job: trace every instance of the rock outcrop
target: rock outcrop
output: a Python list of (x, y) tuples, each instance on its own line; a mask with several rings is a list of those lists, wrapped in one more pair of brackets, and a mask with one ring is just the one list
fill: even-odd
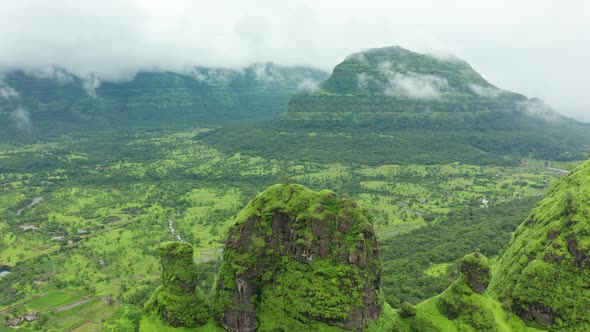
[(192, 327), (202, 325), (209, 319), (208, 308), (205, 295), (197, 286), (197, 271), (196, 266), (193, 260), (193, 249), (189, 244), (181, 242), (167, 242), (160, 245), (160, 257), (162, 268), (162, 285), (158, 287), (150, 299), (145, 305), (147, 312), (154, 312), (160, 315), (165, 322), (172, 326), (178, 327), (181, 326)]
[(316, 192), (299, 185), (274, 185), (254, 198), (237, 217), (236, 223), (230, 230), (224, 249), (224, 256), (218, 279), (214, 309), (214, 313), (219, 322), (230, 331), (313, 330), (326, 325), (352, 330), (359, 330), (366, 327), (379, 316), (382, 309), (382, 301), (379, 295), (381, 264), (379, 256), (379, 244), (375, 236), (371, 220), (365, 210), (358, 206), (353, 199), (327, 191)]
[(490, 281), (490, 265), (486, 257), (478, 253), (467, 255), (462, 259), (460, 270), (470, 288), (475, 292), (479, 294), (484, 293), (488, 286)]

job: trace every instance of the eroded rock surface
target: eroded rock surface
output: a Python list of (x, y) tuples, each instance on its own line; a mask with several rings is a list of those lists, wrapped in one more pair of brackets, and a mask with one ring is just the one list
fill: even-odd
[(218, 320), (230, 331), (249, 331), (314, 329), (314, 324), (325, 324), (351, 330), (361, 330), (378, 317), (382, 309), (382, 301), (379, 296), (381, 266), (378, 244), (369, 215), (349, 197), (337, 195), (330, 191), (315, 192), (300, 185), (275, 185), (257, 196), (237, 217), (236, 224), (231, 228), (225, 245), (223, 262), (219, 273), (214, 310)]

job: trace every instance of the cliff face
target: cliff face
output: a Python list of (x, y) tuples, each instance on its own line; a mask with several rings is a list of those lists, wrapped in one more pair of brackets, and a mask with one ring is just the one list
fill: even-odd
[(491, 287), (501, 301), (505, 303), (528, 324), (550, 329), (585, 330), (590, 329), (590, 306), (588, 302), (590, 295), (590, 214), (590, 162), (586, 162), (572, 173), (556, 182), (540, 203), (516, 232), (510, 246), (496, 266)]
[(372, 321), (378, 318), (382, 308), (382, 302), (378, 296), (381, 267), (379, 256), (379, 245), (374, 233), (372, 224), (365, 211), (350, 198), (340, 197), (329, 191), (314, 192), (300, 185), (276, 185), (266, 190), (249, 203), (237, 217), (236, 225), (231, 228), (225, 245), (223, 262), (219, 273), (214, 310), (217, 319), (230, 331), (309, 330), (327, 325), (353, 330), (364, 328)]
[(163, 320), (172, 326), (185, 326), (190, 327), (202, 325), (207, 321), (209, 317), (207, 304), (205, 295), (197, 286), (197, 270), (193, 258), (193, 249), (189, 244), (177, 242), (163, 243), (160, 247), (160, 257), (162, 269), (162, 285), (158, 287), (150, 299), (145, 306), (147, 311), (156, 313), (161, 316)]

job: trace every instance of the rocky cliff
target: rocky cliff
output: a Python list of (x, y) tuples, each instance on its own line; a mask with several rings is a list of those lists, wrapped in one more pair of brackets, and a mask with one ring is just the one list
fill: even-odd
[(145, 305), (146, 311), (158, 314), (168, 324), (176, 327), (181, 326), (192, 327), (201, 325), (207, 321), (209, 317), (207, 301), (204, 292), (197, 287), (197, 271), (196, 266), (193, 260), (193, 249), (189, 244), (180, 242), (167, 242), (160, 245), (160, 257), (162, 269), (162, 285), (158, 287), (150, 299)]
[(331, 326), (351, 330), (362, 329), (378, 318), (382, 308), (382, 301), (378, 294), (381, 269), (379, 254), (379, 244), (375, 236), (371, 221), (365, 210), (359, 207), (353, 199), (327, 191), (316, 192), (299, 185), (274, 185), (254, 198), (237, 217), (236, 224), (230, 230), (224, 249), (223, 263), (220, 269), (215, 298), (214, 313), (223, 326), (232, 331), (316, 330), (321, 327)]
[(590, 329), (590, 287), (590, 202), (590, 162), (586, 162), (569, 175), (556, 182), (540, 203), (516, 232), (509, 248), (496, 266), (491, 287), (500, 300), (504, 302), (529, 325), (545, 328), (582, 331)]

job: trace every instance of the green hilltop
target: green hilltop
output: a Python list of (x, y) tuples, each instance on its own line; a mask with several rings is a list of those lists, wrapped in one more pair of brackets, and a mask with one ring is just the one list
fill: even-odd
[[(383, 306), (383, 300), (379, 287), (381, 264), (379, 257), (379, 245), (367, 212), (361, 208), (349, 197), (339, 196), (328, 190), (315, 192), (301, 185), (279, 185), (270, 187), (255, 197), (236, 217), (235, 225), (230, 228), (223, 252), (223, 258), (210, 306), (215, 320), (230, 331), (318, 331), (356, 330), (365, 328), (378, 318)], [(189, 261), (185, 268), (191, 270)]]

